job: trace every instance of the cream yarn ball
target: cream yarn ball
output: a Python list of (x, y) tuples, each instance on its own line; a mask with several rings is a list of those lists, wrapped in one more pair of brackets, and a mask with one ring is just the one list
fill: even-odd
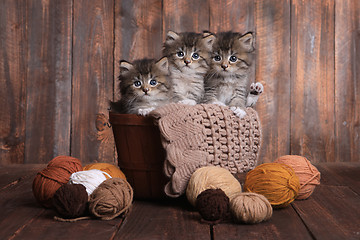
[(194, 206), (196, 205), (196, 200), (198, 195), (205, 190), (210, 189), (221, 189), (228, 196), (231, 201), (234, 196), (242, 191), (241, 184), (227, 169), (215, 166), (206, 166), (208, 167), (203, 167), (196, 170), (192, 175), (188, 184), (186, 191), (186, 195), (189, 202)]

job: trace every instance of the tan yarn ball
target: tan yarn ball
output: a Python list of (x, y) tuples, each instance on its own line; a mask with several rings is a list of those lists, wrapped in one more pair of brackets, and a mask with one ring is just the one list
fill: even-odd
[(196, 170), (192, 175), (188, 184), (186, 191), (186, 195), (189, 202), (194, 206), (196, 205), (196, 200), (198, 195), (205, 190), (210, 189), (220, 189), (225, 192), (225, 193), (229, 198), (231, 200), (233, 196), (242, 191), (241, 186), (239, 182), (227, 169), (219, 167), (213, 166), (206, 166), (208, 167), (203, 167)]
[(133, 199), (133, 190), (129, 183), (125, 180), (121, 178), (109, 178), (101, 183), (94, 191), (90, 196), (89, 205), (89, 209), (91, 213), (95, 216), (100, 218), (103, 220), (110, 220), (122, 214), (126, 214), (131, 206)]
[(296, 199), (299, 200), (307, 199), (313, 192), (316, 186), (320, 184), (320, 177), (321, 179), (320, 173), (316, 167), (312, 165), (310, 161), (303, 156), (293, 155), (286, 155), (278, 158), (275, 162), (285, 164), (292, 168), (299, 179), (300, 187), (298, 195)]
[(255, 193), (247, 192), (239, 193), (233, 197), (233, 198), (230, 202), (230, 209), (235, 221), (243, 223), (253, 224), (262, 222), (267, 220), (271, 218), (273, 211), (272, 207), (270, 203), (265, 196)]

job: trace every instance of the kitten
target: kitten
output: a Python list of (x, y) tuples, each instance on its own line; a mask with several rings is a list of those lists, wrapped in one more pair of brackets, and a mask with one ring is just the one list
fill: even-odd
[(211, 43), (216, 38), (212, 35), (204, 35), (197, 33), (190, 32), (178, 33), (172, 31), (168, 31), (162, 54), (169, 59), (169, 68), (171, 75), (174, 93), (179, 98), (179, 102), (185, 104), (194, 105), (200, 102), (203, 97), (204, 91), (204, 76), (209, 68), (208, 64), (205, 60), (209, 58), (209, 53), (211, 49)]
[(254, 50), (253, 43), (253, 36), (251, 32), (244, 35), (234, 32), (223, 32), (216, 35), (216, 39), (213, 41), (211, 54), (210, 69), (205, 76), (204, 82), (205, 86), (205, 93), (203, 102), (227, 106), (239, 117), (243, 118), (246, 114), (245, 110), (247, 98), (247, 88), (249, 84), (249, 69), (252, 63), (252, 54)]
[(137, 60), (132, 63), (124, 61), (120, 61), (120, 76), (119, 74), (121, 99), (117, 102), (111, 102), (111, 109), (120, 113), (133, 114), (146, 115), (156, 108), (173, 101), (173, 96), (170, 83), (168, 80), (168, 59), (164, 57), (157, 62), (153, 59), (145, 59)]

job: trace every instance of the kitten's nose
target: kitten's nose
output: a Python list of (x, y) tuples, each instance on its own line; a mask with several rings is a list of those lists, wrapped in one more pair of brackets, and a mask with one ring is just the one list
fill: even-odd
[(228, 64), (223, 63), (221, 66), (223, 69), (224, 70), (226, 70), (228, 68)]
[(187, 65), (191, 63), (191, 60), (189, 59), (184, 59), (184, 63)]
[(149, 88), (144, 88), (143, 91), (146, 95), (149, 91)]

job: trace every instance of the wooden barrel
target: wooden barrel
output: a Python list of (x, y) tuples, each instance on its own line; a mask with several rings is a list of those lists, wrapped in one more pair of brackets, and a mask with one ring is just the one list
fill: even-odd
[(168, 180), (164, 174), (163, 167), (165, 156), (165, 151), (162, 146), (158, 127), (154, 125), (152, 118), (140, 116), (133, 114), (120, 114), (112, 112), (109, 112), (109, 120), (112, 126), (116, 146), (118, 157), (118, 164), (120, 168), (125, 174), (128, 181), (134, 189), (134, 197), (137, 199), (158, 199), (165, 198), (164, 187)]

